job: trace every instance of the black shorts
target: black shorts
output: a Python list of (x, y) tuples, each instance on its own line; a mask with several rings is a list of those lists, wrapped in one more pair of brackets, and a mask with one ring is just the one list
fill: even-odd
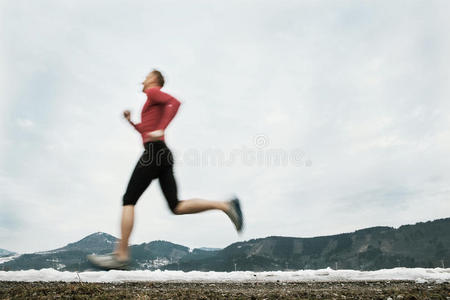
[(161, 189), (165, 197), (172, 212), (173, 212), (179, 201), (177, 194), (177, 187), (173, 172), (174, 161), (172, 152), (170, 150), (166, 145), (164, 141), (160, 141), (145, 142), (144, 147), (145, 149), (134, 169), (130, 179), (125, 193), (123, 196), (123, 206), (128, 205), (135, 205), (140, 197), (150, 184), (153, 179), (158, 178)]

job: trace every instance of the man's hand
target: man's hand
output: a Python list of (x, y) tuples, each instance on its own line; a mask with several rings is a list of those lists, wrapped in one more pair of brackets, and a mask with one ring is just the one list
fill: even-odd
[(147, 136), (151, 138), (151, 140), (157, 140), (164, 135), (164, 130), (157, 130), (147, 133)]
[(131, 115), (129, 110), (125, 110), (123, 113), (125, 120), (126, 118), (129, 122), (130, 121)]

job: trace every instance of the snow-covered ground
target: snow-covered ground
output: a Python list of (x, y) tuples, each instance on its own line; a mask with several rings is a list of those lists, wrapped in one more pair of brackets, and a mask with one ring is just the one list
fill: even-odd
[(241, 281), (278, 281), (282, 282), (303, 281), (356, 281), (379, 280), (411, 280), (418, 283), (429, 282), (450, 282), (450, 268), (436, 268), (432, 269), (420, 268), (401, 268), (385, 269), (374, 271), (338, 270), (334, 270), (330, 268), (318, 270), (259, 272), (242, 271), (232, 272), (207, 272), (193, 271), (189, 272), (177, 271), (150, 271), (146, 270), (142, 271), (123, 271), (119, 270), (101, 271), (71, 272), (65, 271), (63, 272), (50, 268), (38, 270), (8, 271), (0, 271), (0, 281), (61, 281), (70, 282), (74, 281), (95, 282), (151, 281), (193, 281), (216, 282), (230, 281), (234, 282)]
[(0, 264), (1, 264), (8, 261), (12, 260), (20, 256), (22, 254), (17, 254), (15, 255), (3, 257), (0, 257)]

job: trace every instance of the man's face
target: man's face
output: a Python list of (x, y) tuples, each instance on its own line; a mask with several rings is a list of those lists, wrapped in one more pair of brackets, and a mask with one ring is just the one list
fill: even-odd
[(152, 72), (148, 74), (144, 81), (143, 83), (142, 81), (143, 86), (143, 90), (145, 90), (151, 83), (155, 83), (156, 81), (156, 74), (155, 76)]

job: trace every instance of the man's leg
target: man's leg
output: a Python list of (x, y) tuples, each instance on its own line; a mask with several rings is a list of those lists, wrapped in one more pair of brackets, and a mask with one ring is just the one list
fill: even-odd
[(180, 200), (174, 209), (174, 213), (178, 215), (185, 214), (191, 214), (200, 212), (208, 210), (216, 209), (220, 210), (224, 212), (228, 210), (230, 205), (228, 201), (216, 201), (208, 200), (197, 198), (191, 198), (193, 199)]
[(121, 227), (121, 238), (119, 242), (115, 251), (120, 259), (127, 259), (129, 256), (128, 246), (129, 238), (131, 234), (133, 228), (134, 222), (134, 209), (135, 205), (124, 205), (122, 210)]
[(223, 211), (231, 220), (235, 226), (238, 232), (242, 232), (243, 223), (243, 219), (239, 201), (236, 197), (229, 201), (214, 201), (196, 198), (185, 200), (178, 200), (177, 193), (177, 187), (173, 172), (173, 166), (162, 168), (162, 169), (159, 175), (159, 182), (164, 195), (168, 202), (170, 208), (173, 213), (177, 215), (198, 213), (203, 211), (217, 209)]
[(93, 254), (87, 255), (87, 259), (97, 266), (108, 269), (123, 269), (128, 267), (130, 257), (128, 244), (134, 223), (134, 208), (139, 198), (148, 187), (153, 179), (157, 176), (159, 169), (155, 164), (152, 156), (153, 152), (150, 152), (147, 147), (134, 169), (130, 179), (125, 193), (122, 200), (121, 236), (121, 238), (117, 244), (114, 252), (103, 255), (95, 255)]
[(173, 170), (173, 166), (167, 166), (162, 168), (159, 175), (159, 183), (162, 191), (164, 195), (168, 202), (170, 208), (173, 213), (178, 215), (185, 214), (191, 214), (209, 210), (217, 209), (226, 212), (230, 207), (230, 203), (227, 201), (215, 201), (202, 199), (198, 198), (194, 198), (185, 200), (179, 200), (178, 198), (176, 181), (174, 177)]
[(165, 152), (167, 155), (166, 159), (161, 166), (158, 176), (161, 189), (167, 201), (172, 212), (177, 215), (186, 214), (192, 214), (215, 209), (223, 211), (229, 217), (236, 227), (236, 229), (239, 233), (242, 230), (243, 220), (241, 211), (239, 201), (236, 197), (229, 201), (214, 201), (197, 198), (179, 201), (177, 193), (177, 186), (173, 171), (173, 161), (171, 156), (171, 152), (167, 147)]
[(136, 165), (129, 181), (125, 194), (123, 195), (122, 204), (121, 229), (121, 238), (114, 252), (118, 255), (119, 259), (129, 259), (129, 251), (128, 244), (134, 223), (134, 209), (137, 201), (148, 187), (157, 172), (156, 166), (143, 164), (141, 159), (145, 156), (145, 152)]
[(104, 269), (128, 269), (129, 261), (129, 256), (128, 243), (131, 232), (133, 227), (134, 221), (134, 204), (127, 204), (123, 205), (121, 223), (121, 238), (117, 244), (115, 249), (114, 254), (108, 253), (103, 255), (91, 254), (87, 255), (88, 260), (95, 265)]

